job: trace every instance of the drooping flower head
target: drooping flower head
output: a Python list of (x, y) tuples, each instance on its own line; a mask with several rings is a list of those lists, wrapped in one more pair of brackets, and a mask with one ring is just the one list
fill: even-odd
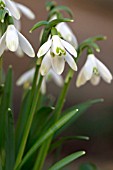
[(24, 52), (25, 53), (29, 56), (31, 57), (35, 57), (35, 53), (31, 45), (27, 39), (16, 29), (14, 25), (9, 25), (7, 28), (6, 32), (3, 35), (0, 40), (0, 56), (2, 55), (6, 48), (8, 48), (10, 51), (15, 52), (17, 51), (20, 46), (21, 48)]
[(52, 35), (52, 37), (46, 42), (41, 46), (37, 54), (38, 58), (44, 56), (43, 61), (42, 59), (41, 70), (40, 68), (41, 73), (43, 76), (47, 74), (51, 67), (52, 67), (55, 72), (60, 75), (64, 70), (65, 64), (65, 60), (73, 70), (77, 71), (77, 66), (74, 59), (75, 58), (77, 57), (77, 53), (74, 47), (66, 41), (60, 38), (59, 35)]
[(101, 77), (105, 82), (110, 83), (111, 83), (112, 79), (113, 79), (112, 75), (106, 66), (93, 55), (95, 54), (92, 54), (88, 55), (85, 65), (83, 66), (78, 76), (76, 84), (78, 88), (79, 87), (83, 85), (88, 81), (90, 81), (92, 85), (98, 85), (100, 81)]
[[(52, 79), (56, 84), (57, 85), (60, 87), (63, 86), (63, 77), (58, 75), (51, 69), (48, 73), (43, 79), (42, 86), (41, 85), (41, 90), (42, 94), (45, 94), (46, 92), (46, 82), (50, 81)], [(35, 73), (35, 68), (33, 68), (23, 74), (19, 79), (18, 79), (16, 84), (19, 86), (23, 85), (25, 88), (30, 86), (30, 85), (33, 81), (33, 77)]]
[(27, 7), (19, 3), (9, 0), (1, 0), (0, 4), (1, 2), (8, 11), (9, 11), (10, 15), (14, 17), (15, 19), (19, 20), (21, 16), (21, 12), (22, 13), (28, 17), (28, 18), (33, 19), (35, 18), (35, 16), (33, 12)]

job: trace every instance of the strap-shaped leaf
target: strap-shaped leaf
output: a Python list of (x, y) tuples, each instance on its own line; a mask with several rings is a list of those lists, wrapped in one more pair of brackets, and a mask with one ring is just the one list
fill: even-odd
[(72, 154), (64, 158), (58, 162), (54, 164), (51, 168), (48, 169), (50, 170), (59, 170), (69, 164), (73, 161), (77, 159), (85, 154), (85, 151), (79, 151), (77, 152)]
[(7, 114), (6, 130), (6, 136), (5, 134), (6, 138), (5, 144), (6, 152), (6, 157), (5, 166), (5, 170), (12, 170), (14, 166), (15, 158), (15, 145), (14, 130), (14, 122), (13, 115), (11, 109), (8, 109)]
[(8, 71), (8, 75), (7, 73), (5, 84), (2, 98), (1, 102), (0, 111), (0, 150), (2, 146), (3, 148), (2, 144), (3, 146), (5, 142), (4, 141), (4, 132), (6, 128), (6, 117), (8, 108), (11, 108), (12, 102), (12, 67), (10, 66)]
[(18, 120), (16, 130), (16, 134), (15, 132), (16, 138), (15, 140), (16, 144), (16, 149), (15, 147), (16, 151), (16, 155), (18, 152), (18, 151), (21, 141), (23, 134), (24, 129), (29, 115), (27, 109), (28, 111), (28, 107), (30, 102), (31, 89), (27, 89), (29, 90), (26, 92), (26, 94), (23, 99), (21, 106), (21, 110), (20, 111)]
[(64, 11), (68, 13), (71, 18), (73, 18), (73, 13), (70, 8), (69, 8), (66, 6), (57, 6), (51, 10), (49, 14), (49, 18), (50, 18), (56, 13), (60, 11)]
[(31, 28), (30, 33), (38, 28), (42, 26), (44, 26), (48, 25), (48, 21), (41, 21), (37, 23), (32, 27), (32, 30)]
[(79, 109), (77, 109), (73, 111), (68, 114), (65, 115), (61, 118), (48, 129), (35, 143), (28, 152), (25, 156), (17, 169), (19, 170), (24, 163), (31, 157), (33, 153), (35, 153), (36, 150), (40, 147), (42, 143), (46, 140), (52, 135), (65, 124), (77, 114), (78, 110)]
[(57, 142), (56, 142), (52, 144), (51, 144), (49, 152), (54, 151), (52, 150), (56, 149), (65, 143), (65, 142), (73, 140), (89, 140), (89, 137), (85, 136), (68, 136), (60, 138)]

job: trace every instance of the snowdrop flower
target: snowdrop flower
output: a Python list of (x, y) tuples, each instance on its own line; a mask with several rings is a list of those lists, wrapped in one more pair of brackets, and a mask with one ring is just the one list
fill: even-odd
[(78, 88), (79, 87), (83, 85), (88, 81), (90, 81), (92, 85), (98, 85), (100, 81), (101, 77), (105, 82), (110, 83), (111, 83), (113, 77), (112, 76), (112, 75), (106, 66), (93, 55), (95, 54), (92, 54), (88, 55), (88, 56), (87, 60), (85, 64), (81, 70), (78, 76), (76, 84)]
[(15, 19), (19, 20), (21, 16), (21, 12), (22, 13), (28, 17), (28, 18), (33, 19), (35, 18), (35, 15), (34, 14), (30, 9), (23, 5), (19, 3), (14, 2), (10, 0), (2, 0), (4, 3), (6, 7), (5, 8), (9, 11), (10, 15), (14, 17)]
[[(45, 94), (46, 92), (46, 82), (50, 81), (52, 78), (53, 80), (59, 87), (63, 86), (63, 80), (62, 76), (57, 75), (52, 69), (48, 72), (48, 74), (43, 78), (42, 87), (41, 85), (41, 90), (42, 94)], [(18, 79), (16, 84), (19, 86), (24, 85), (25, 88), (29, 87), (33, 80), (33, 77), (35, 73), (35, 68), (32, 68), (32, 69), (26, 72)]]
[(62, 39), (57, 35), (53, 35), (51, 39), (44, 43), (40, 48), (37, 55), (38, 57), (39, 58), (43, 56), (44, 56), (43, 61), (42, 59), (41, 70), (40, 68), (41, 73), (43, 76), (47, 74), (51, 67), (52, 67), (55, 72), (60, 75), (64, 70), (65, 64), (65, 60), (73, 70), (77, 71), (77, 66), (73, 57), (77, 58), (77, 53), (74, 47), (67, 42)]
[(6, 48), (8, 48), (10, 51), (15, 52), (21, 47), (21, 48), (25, 54), (26, 53), (29, 57), (35, 57), (35, 53), (31, 45), (25, 37), (16, 29), (14, 25), (9, 25), (7, 28), (6, 32), (3, 35), (0, 40), (0, 56), (2, 55)]

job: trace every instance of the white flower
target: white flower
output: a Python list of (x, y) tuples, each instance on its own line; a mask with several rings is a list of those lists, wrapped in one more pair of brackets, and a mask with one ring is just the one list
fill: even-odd
[(20, 48), (22, 49), (24, 53), (25, 53), (29, 56), (31, 57), (35, 57), (35, 53), (31, 45), (28, 41), (14, 26), (15, 25), (9, 25), (7, 28), (6, 32), (3, 35), (0, 40), (0, 56), (1, 56), (6, 48), (8, 48), (10, 51), (15, 52)]
[[(59, 87), (63, 86), (63, 80), (62, 76), (57, 75), (52, 69), (48, 72), (48, 74), (43, 78), (42, 87), (41, 85), (41, 90), (42, 94), (45, 94), (46, 92), (46, 82), (50, 81), (52, 78), (53, 80)], [(25, 89), (27, 87), (29, 87), (33, 80), (33, 77), (35, 73), (35, 68), (32, 68), (32, 69), (26, 72), (18, 79), (16, 84), (19, 86), (24, 85)]]
[(6, 9), (10, 12), (10, 16), (11, 14), (15, 19), (19, 20), (21, 16), (21, 12), (22, 13), (28, 17), (28, 18), (33, 19), (35, 18), (35, 16), (33, 12), (27, 7), (19, 3), (14, 2), (10, 0), (2, 0), (4, 3), (6, 7)]
[(78, 42), (76, 37), (70, 28), (66, 23), (63, 22), (59, 24), (56, 26), (58, 32), (60, 32), (60, 33), (63, 38), (64, 39), (76, 48), (75, 49), (79, 48), (78, 47)]
[(51, 39), (44, 43), (40, 48), (37, 55), (39, 57), (37, 58), (44, 56), (43, 60), (42, 61), (41, 68), (40, 70), (42, 75), (46, 75), (50, 69), (52, 67), (55, 72), (60, 75), (64, 70), (65, 64), (65, 60), (73, 70), (77, 71), (77, 66), (73, 57), (77, 58), (77, 53), (74, 47), (70, 44), (62, 39), (57, 35), (53, 35)]
[(81, 70), (78, 76), (76, 84), (78, 88), (79, 87), (83, 85), (88, 81), (92, 82), (91, 83), (91, 84), (96, 85), (98, 85), (100, 81), (100, 78), (102, 78), (105, 82), (110, 83), (111, 83), (113, 77), (112, 76), (112, 75), (106, 66), (100, 61), (92, 54), (88, 55), (88, 56), (87, 60), (85, 64)]

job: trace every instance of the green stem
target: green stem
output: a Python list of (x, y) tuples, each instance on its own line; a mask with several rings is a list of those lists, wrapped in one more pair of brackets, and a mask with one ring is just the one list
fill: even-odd
[[(74, 74), (74, 71), (72, 70), (71, 69), (68, 73), (67, 77), (66, 77), (64, 85), (62, 90), (61, 93), (60, 97), (59, 97), (56, 105), (55, 110), (53, 114), (55, 115), (55, 121), (57, 121), (58, 120), (62, 109), (65, 102), (65, 100), (68, 90), (70, 83)], [(44, 163), (49, 149), (53, 136), (52, 136), (46, 141), (47, 142), (43, 144), (37, 157), (36, 162), (34, 166), (34, 169), (32, 170), (40, 170), (44, 167), (43, 166)]]
[(4, 83), (3, 82), (3, 78), (2, 76), (3, 72), (2, 74), (3, 70), (2, 66), (3, 64), (3, 59), (1, 55), (0, 60), (0, 84)]
[(39, 65), (35, 73), (33, 84), (32, 89), (32, 94), (31, 92), (32, 96), (31, 94), (32, 102), (30, 103), (32, 103), (28, 119), (26, 125), (22, 139), (19, 150), (16, 161), (14, 169), (16, 169), (21, 161), (25, 148), (27, 140), (31, 126), (35, 112), (37, 106), (38, 100), (40, 96), (40, 89), (42, 82), (43, 78), (40, 74), (38, 85), (36, 86), (37, 81), (38, 77), (37, 75), (36, 75), (39, 70), (40, 66)]

